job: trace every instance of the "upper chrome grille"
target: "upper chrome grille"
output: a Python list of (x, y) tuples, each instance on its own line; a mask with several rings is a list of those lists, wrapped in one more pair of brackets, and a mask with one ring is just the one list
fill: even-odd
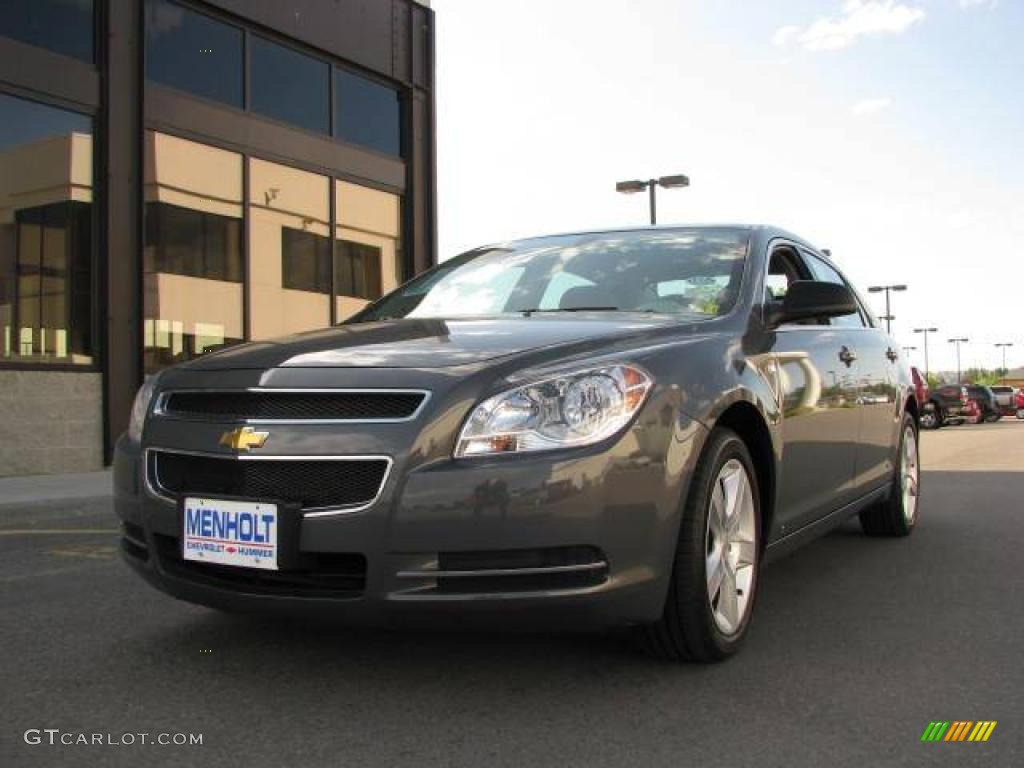
[(183, 496), (223, 496), (295, 503), (306, 513), (317, 514), (352, 512), (369, 506), (379, 497), (387, 480), (392, 463), (390, 458), (382, 456), (241, 456), (215, 455), (151, 448), (147, 450), (146, 473), (150, 491), (175, 503)]
[(286, 389), (252, 388), (243, 390), (171, 390), (159, 394), (155, 410), (157, 415), (186, 419), (219, 422), (278, 423), (343, 423), (408, 421), (416, 417), (430, 394), (421, 390), (361, 389)]

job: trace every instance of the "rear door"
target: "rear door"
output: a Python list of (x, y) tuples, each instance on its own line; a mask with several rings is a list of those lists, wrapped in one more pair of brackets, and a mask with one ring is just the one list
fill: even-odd
[[(860, 415), (857, 397), (859, 368), (845, 330), (824, 320), (781, 325), (773, 333), (772, 352), (777, 365), (782, 413), (783, 456), (779, 469), (779, 507), (775, 515), (778, 535), (788, 534), (842, 506), (853, 498), (855, 464)], [(797, 247), (777, 242), (773, 248), (765, 281), (766, 302), (780, 300), (793, 280), (814, 278)]]
[[(857, 355), (857, 382), (860, 423), (856, 452), (856, 472), (854, 484), (858, 496), (890, 481), (894, 470), (895, 444), (898, 435), (900, 409), (897, 396), (899, 347), (883, 330), (875, 326), (868, 313), (862, 308), (858, 313), (832, 319), (831, 324), (845, 334), (846, 343)], [(856, 295), (849, 283), (833, 266), (813, 253), (805, 256), (816, 279), (847, 286)]]

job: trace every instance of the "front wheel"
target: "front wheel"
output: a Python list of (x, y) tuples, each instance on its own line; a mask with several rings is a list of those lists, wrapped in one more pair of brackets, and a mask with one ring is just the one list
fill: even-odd
[(917, 523), (920, 487), (920, 470), (918, 434), (911, 414), (905, 414), (901, 425), (897, 466), (888, 499), (861, 511), (859, 517), (863, 531), (870, 536), (890, 536), (899, 537), (909, 535)]
[(1018, 408), (1016, 412), (1016, 418), (1020, 420), (1024, 420), (1024, 408)]
[(669, 590), (661, 620), (642, 629), (642, 640), (646, 649), (654, 655), (674, 661), (710, 662), (723, 660), (737, 651), (747, 631), (756, 594), (760, 560), (761, 514), (756, 472), (747, 446), (734, 431), (717, 427), (712, 433), (696, 469), (684, 508)]

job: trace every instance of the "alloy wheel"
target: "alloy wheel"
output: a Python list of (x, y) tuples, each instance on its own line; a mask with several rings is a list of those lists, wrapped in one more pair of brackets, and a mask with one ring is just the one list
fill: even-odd
[(908, 525), (912, 525), (916, 517), (919, 486), (919, 461), (917, 436), (912, 426), (907, 425), (904, 431), (900, 471), (903, 508), (903, 514)]
[(752, 487), (745, 466), (736, 459), (731, 459), (719, 470), (711, 497), (707, 523), (706, 542), (706, 564), (707, 594), (716, 625), (723, 634), (732, 635), (740, 629), (751, 605), (757, 554), (757, 532)]

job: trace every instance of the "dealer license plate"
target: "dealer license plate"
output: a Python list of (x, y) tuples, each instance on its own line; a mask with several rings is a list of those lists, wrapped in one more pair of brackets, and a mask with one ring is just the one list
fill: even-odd
[(278, 570), (278, 505), (261, 502), (219, 500), (209, 498), (189, 497), (184, 500), (182, 542), (184, 560), (233, 566), (271, 570)]

